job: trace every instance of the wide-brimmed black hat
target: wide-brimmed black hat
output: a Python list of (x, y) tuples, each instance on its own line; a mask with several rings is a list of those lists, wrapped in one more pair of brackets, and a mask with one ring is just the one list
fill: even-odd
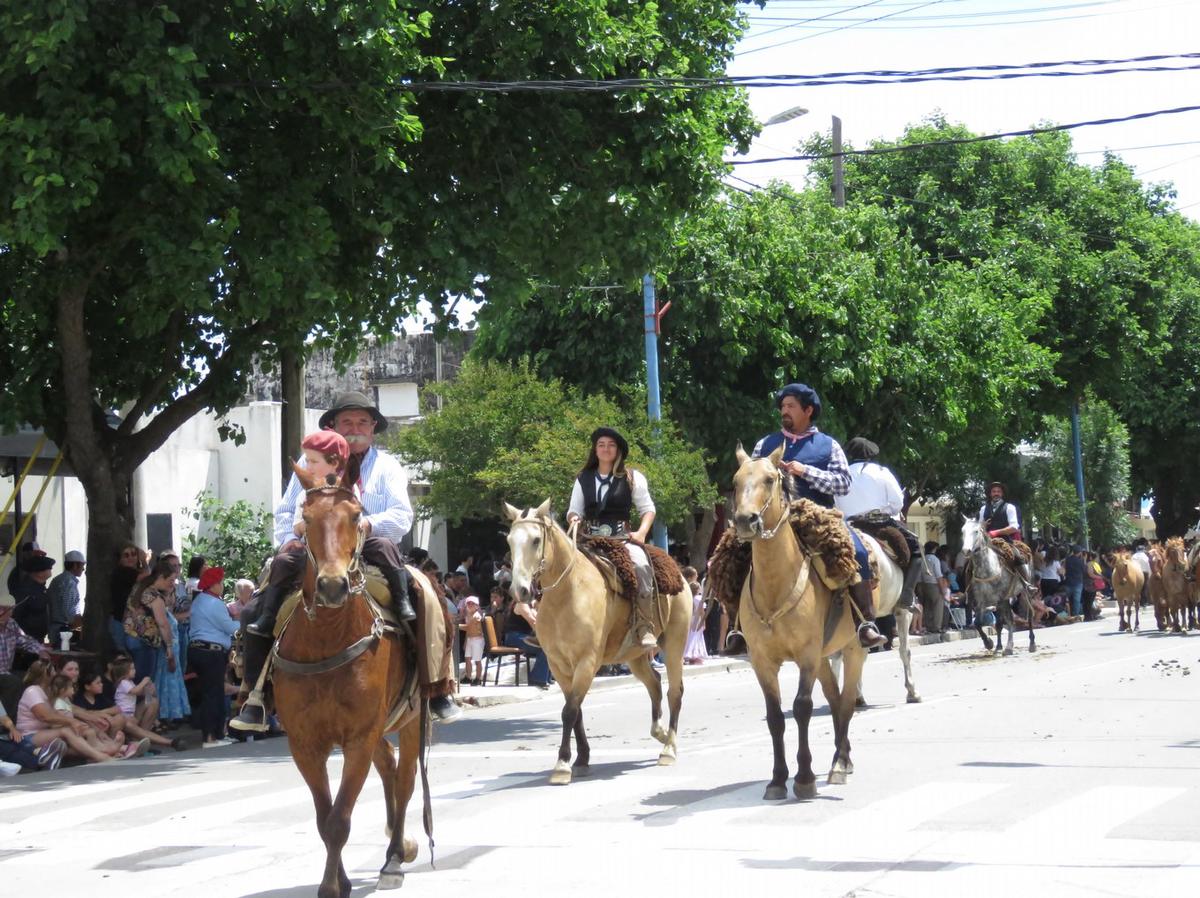
[(388, 427), (388, 421), (368, 398), (364, 393), (357, 391), (349, 391), (337, 395), (333, 406), (322, 415), (319, 420), (319, 427), (324, 428), (331, 427), (338, 413), (349, 410), (365, 410), (371, 414), (375, 422), (374, 433), (384, 432)]
[(1006, 498), (1007, 496), (1007, 490), (1005, 484), (999, 481), (994, 481), (987, 484), (985, 491), (989, 496), (993, 487), (999, 487)]
[(846, 447), (846, 453), (849, 459), (854, 460), (862, 460), (869, 461), (875, 459), (879, 453), (879, 447), (873, 442), (862, 436), (851, 438)]
[(591, 435), (591, 443), (594, 448), (599, 439), (603, 437), (608, 437), (612, 439), (616, 442), (622, 457), (627, 458), (629, 453), (629, 445), (626, 439), (615, 429), (607, 427), (600, 427), (593, 431)]

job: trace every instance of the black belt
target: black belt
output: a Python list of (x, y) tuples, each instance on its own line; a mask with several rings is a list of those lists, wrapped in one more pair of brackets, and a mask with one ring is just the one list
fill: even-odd
[(191, 640), (189, 643), (189, 648), (195, 648), (200, 650), (226, 652), (230, 652), (230, 648), (216, 643), (199, 640)]

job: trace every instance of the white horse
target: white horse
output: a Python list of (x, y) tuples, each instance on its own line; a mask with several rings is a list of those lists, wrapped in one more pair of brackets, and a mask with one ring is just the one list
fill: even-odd
[[(899, 566), (874, 538), (867, 534), (856, 530), (870, 554), (876, 562), (879, 577), (874, 590), (874, 598), (877, 617), (895, 614), (898, 653), (902, 664), (907, 703), (921, 702), (912, 674), (909, 644), (909, 633), (912, 614), (910, 608), (897, 607), (904, 579), (904, 572)], [(836, 653), (830, 659), (835, 675), (841, 683), (841, 653)], [(860, 678), (856, 702), (859, 707), (867, 707)], [(920, 557), (913, 559), (913, 563), (920, 564)]]
[[(1008, 629), (1007, 643), (1003, 650), (1004, 655), (1013, 655), (1013, 628), (1014, 618), (1011, 599), (1019, 595), (1025, 600), (1029, 632), (1029, 652), (1035, 652), (1034, 615), (1028, 577), (1022, 577), (1005, 566), (980, 521), (965, 517), (962, 532), (962, 544), (971, 556), (971, 575), (967, 588), (968, 602), (972, 601), (977, 623), (987, 608), (994, 607), (996, 620), (996, 636), (995, 653), (1000, 654), (1004, 627)], [(980, 623), (978, 629), (986, 649), (992, 651), (993, 645)]]

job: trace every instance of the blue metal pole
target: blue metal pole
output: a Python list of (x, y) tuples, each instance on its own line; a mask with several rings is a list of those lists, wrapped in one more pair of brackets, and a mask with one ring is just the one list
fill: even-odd
[(1082, 537), (1082, 544), (1085, 550), (1090, 550), (1083, 469), (1082, 464), (1081, 433), (1078, 401), (1074, 401), (1071, 407), (1071, 423), (1073, 446), (1075, 482), (1079, 505), (1080, 525)]
[[(651, 422), (661, 421), (660, 391), (657, 340), (657, 331), (658, 315), (654, 282), (650, 274), (644, 274), (643, 279), (645, 350), (647, 373), (647, 397), (648, 417)], [(667, 550), (667, 534), (665, 525), (656, 520), (652, 533), (652, 542), (661, 549)], [(658, 430), (656, 426), (655, 431), (657, 436)]]

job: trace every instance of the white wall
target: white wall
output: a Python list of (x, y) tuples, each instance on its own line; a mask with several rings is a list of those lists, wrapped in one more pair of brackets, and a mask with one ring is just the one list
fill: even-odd
[(418, 387), (416, 383), (409, 382), (383, 383), (376, 385), (379, 411), (386, 417), (414, 417), (420, 414)]

